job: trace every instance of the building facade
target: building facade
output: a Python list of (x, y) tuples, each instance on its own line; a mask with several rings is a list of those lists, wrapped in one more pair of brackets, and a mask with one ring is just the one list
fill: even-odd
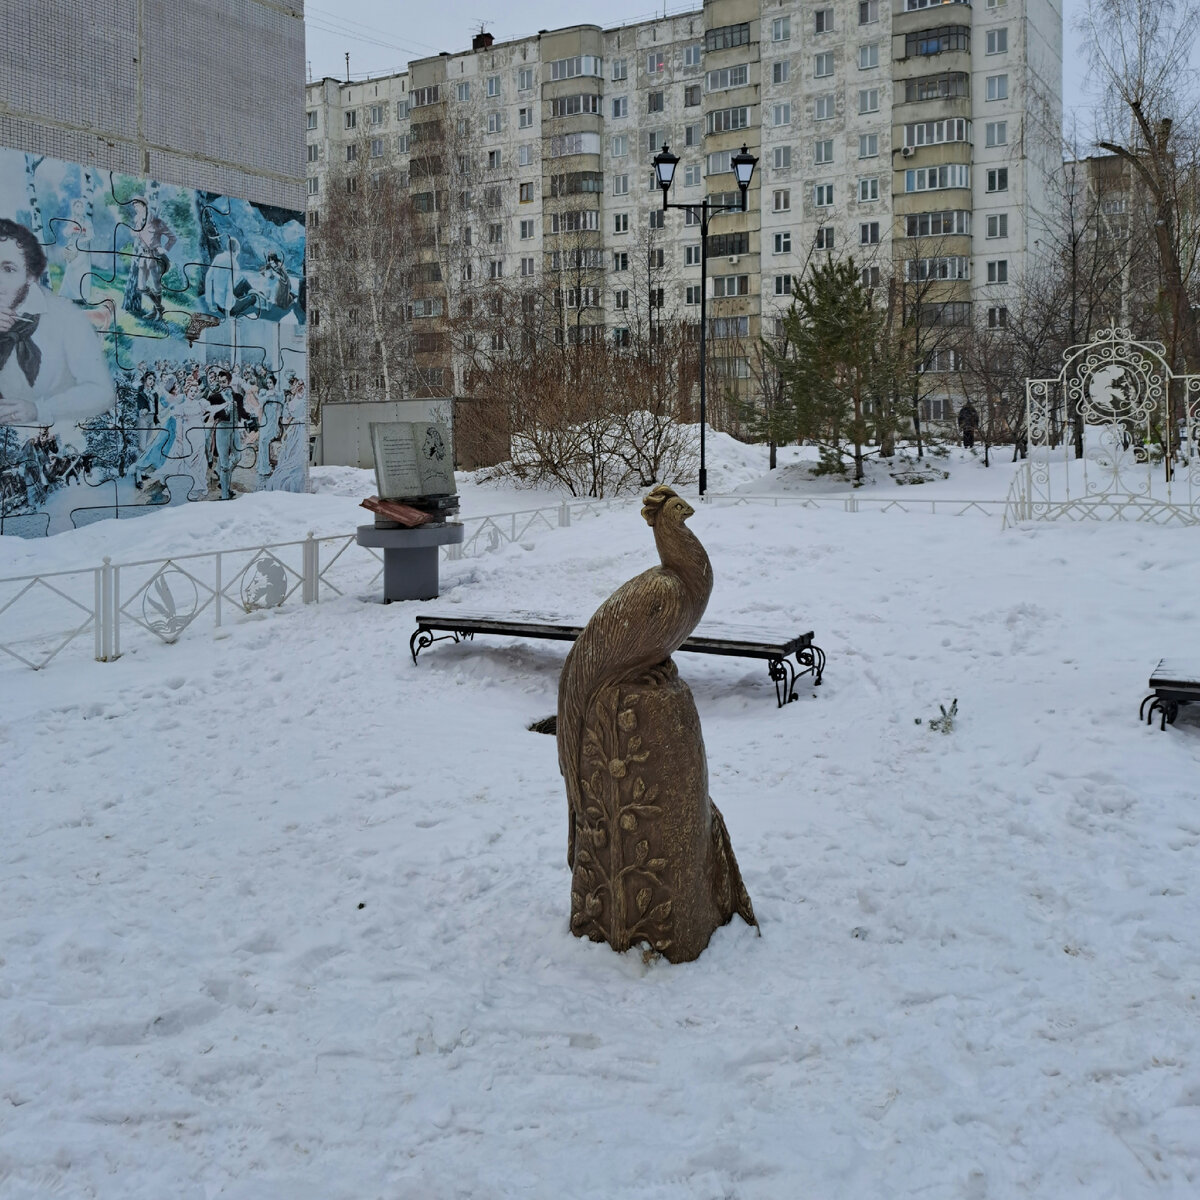
[[(743, 144), (759, 159), (744, 212), (713, 217), (709, 250), (710, 352), (730, 378), (750, 378), (747, 347), (772, 330), (813, 255), (853, 255), (872, 286), (910, 285), (923, 317), (940, 327), (922, 366), (931, 376), (955, 370), (954, 329), (978, 321), (1003, 328), (1007, 304), (1058, 217), (1052, 176), (1061, 166), (1061, 11), (1058, 0), (980, 0), (974, 3), (901, 0), (708, 0), (701, 10), (611, 29), (586, 24), (500, 44), (481, 34), (469, 51), (414, 61), (405, 73), (353, 84), (327, 79), (308, 86), (308, 209), (319, 212), (342, 182), (348, 156), (366, 155), (378, 171), (396, 172), (439, 229), (414, 290), (412, 317), (436, 325), (477, 282), (572, 274), (557, 290), (572, 313), (571, 336), (624, 338), (639, 300), (685, 317), (700, 311), (699, 219), (663, 208), (652, 161), (665, 143), (680, 157), (670, 200), (738, 202), (729, 159)], [(432, 394), (450, 394), (464, 386), (443, 346), (417, 384)], [(946, 416), (936, 395), (926, 401), (926, 418)], [(314, 305), (338, 304), (314, 285)], [(639, 271), (648, 249), (654, 273)]]

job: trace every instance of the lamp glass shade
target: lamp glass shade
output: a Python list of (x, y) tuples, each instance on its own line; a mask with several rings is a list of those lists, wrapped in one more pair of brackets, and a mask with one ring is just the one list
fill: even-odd
[(746, 145), (743, 145), (740, 152), (732, 156), (731, 165), (740, 188), (744, 190), (749, 186), (758, 159), (748, 153)]
[(672, 184), (674, 174), (679, 158), (669, 152), (669, 146), (664, 144), (661, 151), (653, 160), (658, 185), (666, 192)]

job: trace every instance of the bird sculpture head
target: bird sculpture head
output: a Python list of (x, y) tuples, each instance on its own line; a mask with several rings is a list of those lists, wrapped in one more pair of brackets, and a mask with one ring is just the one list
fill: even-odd
[(665, 485), (657, 485), (646, 495), (641, 514), (650, 526), (654, 527), (664, 514), (681, 523), (694, 514), (694, 509), (671, 488)]

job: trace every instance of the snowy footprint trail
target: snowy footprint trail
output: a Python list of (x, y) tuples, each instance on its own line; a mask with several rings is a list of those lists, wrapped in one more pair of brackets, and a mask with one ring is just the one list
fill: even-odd
[[(0, 1196), (295, 1200), (491, 1197), (774, 1200), (791, 1197), (1193, 1197), (1200, 1189), (1199, 713), (1163, 734), (1135, 718), (1149, 670), (1162, 654), (1192, 652), (1200, 569), (1189, 532), (1133, 527), (1044, 527), (1001, 534), (993, 521), (704, 505), (691, 521), (715, 563), (714, 620), (811, 626), (829, 656), (825, 685), (780, 711), (761, 664), (680, 655), (704, 724), (712, 783), (764, 930), (761, 938), (735, 919), (695, 964), (675, 968), (570, 937), (564, 803), (553, 741), (524, 727), (552, 710), (564, 647), (493, 639), (431, 648), (414, 668), (406, 650), (416, 607), (343, 600), (252, 617), (170, 646), (141, 646), (114, 664), (0, 673), (0, 742), (6, 754), (0, 868)], [(653, 555), (634, 505), (445, 571), (443, 602), (475, 609), (550, 608), (585, 613)], [(959, 716), (949, 735), (927, 725), (955, 697)]]

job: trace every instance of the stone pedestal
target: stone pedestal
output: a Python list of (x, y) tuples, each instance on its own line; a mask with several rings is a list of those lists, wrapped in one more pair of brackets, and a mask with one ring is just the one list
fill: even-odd
[(356, 540), (359, 545), (384, 550), (384, 602), (435, 599), (439, 594), (439, 550), (442, 545), (461, 544), (464, 538), (464, 527), (460, 524), (423, 525), (415, 528), (381, 528), (374, 525), (364, 525), (357, 528)]

